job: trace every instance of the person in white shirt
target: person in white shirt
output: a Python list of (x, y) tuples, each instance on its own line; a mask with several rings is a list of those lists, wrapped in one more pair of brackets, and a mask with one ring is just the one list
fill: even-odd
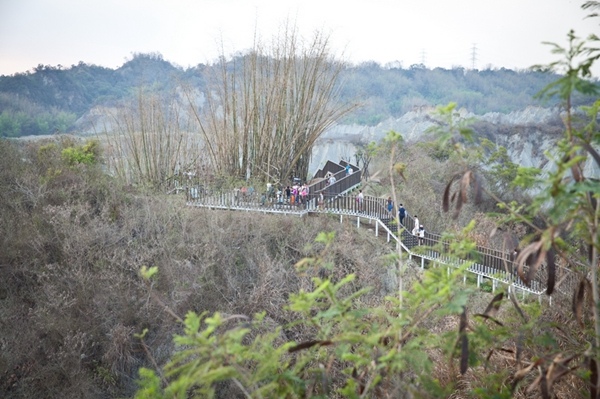
[(360, 191), (359, 189), (359, 194), (357, 195), (356, 200), (358, 207), (358, 211), (361, 212), (363, 211), (363, 208), (364, 196), (361, 189)]
[(424, 227), (423, 225), (420, 225), (418, 231), (418, 233), (419, 245), (423, 245), (424, 241), (424, 236), (425, 232)]

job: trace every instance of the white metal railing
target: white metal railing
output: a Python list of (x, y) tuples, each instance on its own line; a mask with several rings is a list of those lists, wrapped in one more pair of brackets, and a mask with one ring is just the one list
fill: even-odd
[[(265, 193), (258, 193), (253, 190), (211, 193), (189, 190), (187, 206), (205, 207), (212, 209), (228, 209), (303, 216), (311, 212), (339, 215), (342, 222), (344, 216), (356, 217), (357, 227), (361, 227), (361, 219), (367, 219), (370, 224), (375, 223), (375, 232), (377, 236), (384, 233), (388, 242), (394, 241), (411, 258), (415, 257), (421, 259), (421, 268), (424, 268), (425, 260), (434, 261), (449, 267), (456, 267), (467, 262), (472, 263), (465, 271), (476, 275), (478, 288), (486, 278), (492, 281), (492, 291), (496, 290), (498, 284), (507, 285), (509, 291), (513, 290), (524, 294), (529, 293), (537, 295), (541, 298), (546, 291), (545, 276), (547, 272), (546, 265), (542, 265), (537, 271), (530, 284), (526, 285), (516, 274), (516, 266), (508, 253), (478, 246), (477, 253), (464, 259), (447, 256), (445, 251), (438, 250), (446, 248), (451, 244), (437, 234), (427, 232), (422, 246), (418, 245), (418, 239), (407, 230), (414, 221), (409, 217), (405, 220), (405, 226), (397, 226), (393, 221), (395, 216), (386, 209), (384, 199), (366, 196), (360, 204), (356, 199), (356, 195), (340, 194), (307, 197), (304, 202), (291, 201), (283, 195), (269, 196)], [(578, 282), (576, 274), (568, 269), (557, 266), (555, 291), (564, 294), (572, 292)], [(360, 181), (352, 187), (348, 187), (346, 191), (358, 188)], [(528, 266), (524, 266), (527, 273)]]

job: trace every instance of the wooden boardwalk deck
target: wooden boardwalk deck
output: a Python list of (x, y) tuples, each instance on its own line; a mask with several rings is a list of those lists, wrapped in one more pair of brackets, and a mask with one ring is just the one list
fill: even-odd
[[(449, 248), (451, 243), (438, 234), (426, 232), (423, 245), (418, 245), (418, 239), (410, 233), (415, 225), (412, 216), (406, 217), (404, 226), (399, 229), (395, 217), (386, 210), (386, 199), (366, 196), (360, 210), (353, 191), (359, 187), (361, 182), (361, 171), (354, 167), (357, 171), (348, 176), (344, 169), (345, 163), (335, 164), (329, 160), (324, 169), (317, 172), (317, 182), (311, 186), (309, 195), (303, 204), (291, 204), (284, 196), (267, 198), (264, 194), (239, 190), (230, 192), (208, 193), (188, 190), (187, 206), (289, 215), (302, 216), (310, 214), (337, 214), (342, 222), (345, 216), (356, 222), (357, 227), (370, 226), (377, 236), (381, 236), (391, 243), (402, 247), (403, 252), (410, 258), (419, 259), (422, 269), (426, 262), (432, 262), (452, 268), (467, 264), (466, 272), (476, 276), (478, 286), (488, 279), (492, 282), (492, 292), (500, 285), (505, 285), (508, 290), (522, 295), (533, 294), (539, 296), (540, 300), (546, 292), (547, 269), (545, 263), (538, 269), (528, 285), (517, 276), (516, 267), (510, 253), (478, 246), (475, 251), (464, 259), (449, 256), (445, 248)], [(568, 269), (557, 267), (556, 276), (555, 294), (570, 295), (579, 281), (578, 275)], [(327, 183), (327, 179), (322, 178), (331, 172), (337, 179), (333, 185)], [(524, 270), (527, 274), (527, 264)]]

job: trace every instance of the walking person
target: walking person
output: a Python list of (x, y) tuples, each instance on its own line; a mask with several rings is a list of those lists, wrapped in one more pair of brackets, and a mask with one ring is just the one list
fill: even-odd
[(363, 210), (364, 196), (361, 189), (360, 191), (359, 189), (359, 193), (356, 198), (356, 200), (359, 213), (360, 212), (364, 211)]
[(387, 209), (389, 213), (392, 213), (393, 211), (393, 206), (394, 208), (393, 202), (391, 197), (388, 197), (387, 204)]
[(305, 184), (303, 184), (300, 190), (300, 192), (301, 200), (305, 207), (306, 207), (309, 191), (309, 189), (307, 185)]
[(414, 236), (418, 236), (419, 230), (419, 226), (417, 225), (415, 225), (411, 232), (412, 235)]
[(417, 215), (415, 215), (414, 218), (414, 224), (413, 231), (413, 235), (416, 235), (416, 233), (414, 233), (414, 231), (419, 229), (420, 223), (419, 219)]
[(424, 239), (425, 233), (424, 226), (422, 225), (420, 225), (418, 231), (418, 235), (419, 245), (423, 245), (424, 243)]
[(512, 276), (517, 277), (516, 271), (517, 272), (516, 260), (518, 257), (520, 251), (518, 247), (516, 247), (512, 252), (510, 255), (510, 262), (509, 271)]
[(290, 203), (291, 205), (295, 205), (298, 199), (298, 190), (296, 185), (295, 184), (292, 188), (291, 195)]
[(240, 189), (236, 187), (234, 190), (234, 205), (239, 205)]
[(400, 207), (398, 211), (400, 225), (404, 225), (404, 220), (406, 216), (406, 211), (403, 205), (404, 204), (400, 204)]

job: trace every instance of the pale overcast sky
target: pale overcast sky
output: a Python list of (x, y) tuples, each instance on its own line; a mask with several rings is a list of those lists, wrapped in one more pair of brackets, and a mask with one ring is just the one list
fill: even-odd
[(251, 48), (255, 30), (267, 42), (288, 19), (295, 22), (302, 36), (310, 38), (315, 30), (320, 30), (330, 35), (333, 53), (350, 62), (375, 61), (383, 64), (399, 60), (405, 68), (423, 61), (427, 67), (451, 68), (455, 66), (471, 68), (474, 54), (476, 68), (523, 68), (557, 59), (542, 42), (547, 41), (565, 44), (568, 31), (573, 28), (581, 37), (600, 32), (598, 19), (584, 19), (586, 12), (580, 8), (583, 1), (557, 0), (239, 0), (0, 0), (0, 74), (8, 75), (29, 70), (39, 64), (68, 67), (81, 61), (112, 68), (119, 67), (135, 53), (157, 52), (170, 62), (185, 67), (213, 61), (221, 53), (219, 43), (223, 42), (226, 55)]

